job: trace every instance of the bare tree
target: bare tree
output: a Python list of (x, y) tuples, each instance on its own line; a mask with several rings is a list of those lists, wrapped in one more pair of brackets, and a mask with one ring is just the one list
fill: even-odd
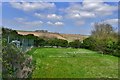
[(113, 36), (115, 33), (115, 32), (112, 26), (108, 24), (104, 23), (95, 23), (94, 28), (94, 30), (92, 32), (92, 36), (97, 39), (104, 39), (108, 38), (113, 37)]

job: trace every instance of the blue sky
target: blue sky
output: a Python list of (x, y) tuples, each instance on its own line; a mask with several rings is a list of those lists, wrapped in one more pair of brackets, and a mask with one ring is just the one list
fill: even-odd
[(82, 2), (75, 2), (77, 3), (69, 2), (47, 2), (45, 3), (41, 2), (37, 3), (37, 2), (32, 3), (28, 2), (7, 2), (2, 4), (2, 25), (9, 28), (19, 30), (33, 31), (36, 30), (47, 30), (51, 32), (67, 33), (72, 34), (78, 34), (89, 35), (91, 31), (93, 28), (94, 23), (97, 22), (103, 23), (103, 22), (111, 24), (114, 27), (119, 27), (117, 26), (118, 16), (118, 3), (116, 2), (106, 2), (108, 3), (102, 2), (86, 2), (85, 0)]

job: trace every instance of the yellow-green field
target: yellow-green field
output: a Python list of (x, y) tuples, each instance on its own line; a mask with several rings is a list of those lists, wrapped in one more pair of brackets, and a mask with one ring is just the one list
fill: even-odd
[(96, 52), (84, 49), (79, 49), (61, 48), (36, 48), (38, 49), (34, 49), (30, 52), (28, 53), (34, 57), (32, 58), (36, 60), (36, 67), (34, 71), (33, 72), (32, 77), (35, 78), (117, 78), (118, 76), (118, 58), (113, 56), (107, 55), (103, 55)]

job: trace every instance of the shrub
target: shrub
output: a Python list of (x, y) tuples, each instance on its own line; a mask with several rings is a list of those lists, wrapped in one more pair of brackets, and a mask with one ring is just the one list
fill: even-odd
[(6, 46), (3, 46), (2, 51), (3, 55), (2, 68), (3, 66), (2, 73), (2, 77), (5, 78), (28, 78), (30, 74), (31, 74), (34, 67), (33, 65), (32, 58), (33, 57), (31, 57), (27, 55), (26, 55), (19, 50), (15, 45), (11, 44), (7, 44)]
[(75, 48), (79, 48), (82, 47), (82, 43), (78, 40), (76, 40), (72, 42), (69, 42), (69, 47)]
[(47, 44), (45, 45), (51, 46), (55, 46), (60, 47), (58, 46), (63, 47), (68, 47), (68, 42), (69, 41), (65, 40), (54, 38), (55, 39), (51, 39), (47, 40)]
[(82, 43), (83, 48), (94, 50), (95, 50), (96, 45), (95, 47), (96, 44), (96, 40), (94, 38), (90, 37), (88, 39), (87, 37), (84, 41), (83, 39), (83, 45)]

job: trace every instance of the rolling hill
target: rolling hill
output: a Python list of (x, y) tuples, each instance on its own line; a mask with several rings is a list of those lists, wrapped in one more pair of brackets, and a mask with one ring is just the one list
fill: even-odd
[(41, 37), (52, 38), (64, 39), (65, 40), (72, 41), (77, 39), (82, 40), (88, 37), (87, 35), (73, 34), (64, 34), (60, 33), (46, 32), (32, 31), (18, 31), (17, 30), (18, 34), (24, 35), (33, 34), (35, 36)]

